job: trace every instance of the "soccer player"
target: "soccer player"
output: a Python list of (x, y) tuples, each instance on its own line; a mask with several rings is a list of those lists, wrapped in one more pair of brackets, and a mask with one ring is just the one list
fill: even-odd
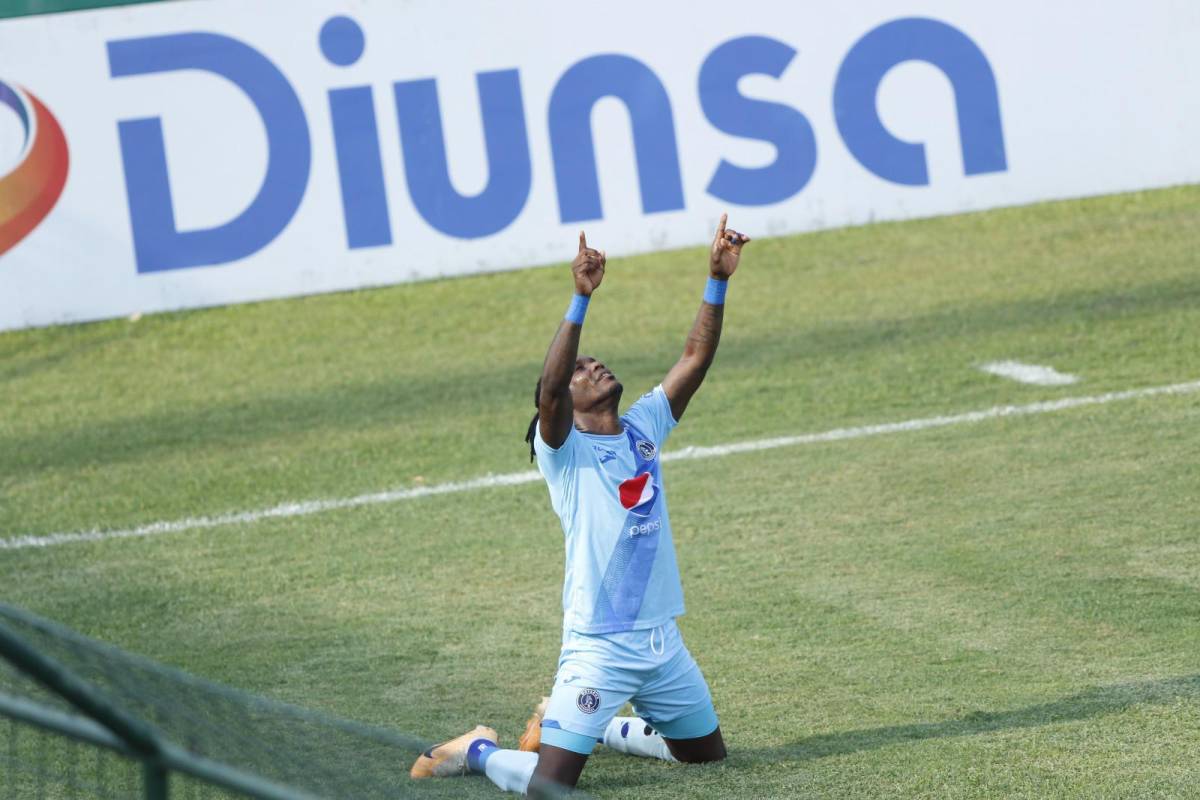
[[(683, 642), (674, 618), (685, 612), (660, 467), (661, 448), (702, 382), (716, 352), (721, 332), (726, 288), (749, 238), (726, 227), (727, 215), (722, 215), (710, 253), (708, 285), (683, 353), (658, 386), (640, 397), (622, 416), (617, 414), (623, 386), (605, 364), (593, 357), (576, 355), (589, 300), (605, 276), (606, 254), (589, 247), (582, 231), (572, 268), (576, 293), (549, 349), (535, 393), (536, 411), (527, 436), (565, 534), (564, 622), (563, 643), (552, 694), (534, 716), (518, 751), (498, 748), (495, 731), (482, 726), (422, 754), (411, 769), (414, 778), (481, 772), (504, 790), (536, 794), (540, 788), (574, 787), (597, 741), (627, 753), (687, 762), (723, 760), (726, 750), (706, 680)], [(630, 700), (638, 717), (614, 716)]]

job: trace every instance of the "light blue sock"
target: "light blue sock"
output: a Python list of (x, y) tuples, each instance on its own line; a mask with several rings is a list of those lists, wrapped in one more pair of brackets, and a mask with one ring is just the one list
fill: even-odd
[(489, 751), (485, 761), (485, 774), (498, 788), (507, 791), (525, 794), (538, 762), (538, 753), (495, 748)]

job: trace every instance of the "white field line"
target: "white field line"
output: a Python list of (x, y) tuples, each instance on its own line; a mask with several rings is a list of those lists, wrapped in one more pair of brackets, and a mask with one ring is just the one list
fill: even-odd
[[(483, 489), (517, 485), (539, 481), (541, 476), (536, 470), (478, 477), (470, 480), (366, 494), (346, 498), (293, 502), (258, 510), (157, 522), (127, 529), (92, 530), (0, 539), (0, 551), (46, 547), (71, 543), (142, 537), (255, 522), (266, 519), (303, 516), (334, 510), (407, 501), (425, 497), (468, 492)], [(996, 406), (985, 410), (872, 425), (835, 429), (824, 432), (747, 441), (706, 447), (692, 446), (664, 453), (663, 461), (702, 459), (801, 445), (854, 439), (886, 434), (925, 430), (1001, 418), (1039, 414), (1162, 395), (1179, 395), (1200, 392), (1200, 380), (1190, 382), (1018, 405)]]
[(1074, 384), (1079, 380), (1077, 376), (1059, 372), (1052, 367), (1012, 361), (1002, 361), (985, 364), (979, 367), (984, 372), (1001, 377), (1005, 377), (1023, 383), (1045, 386), (1058, 386)]

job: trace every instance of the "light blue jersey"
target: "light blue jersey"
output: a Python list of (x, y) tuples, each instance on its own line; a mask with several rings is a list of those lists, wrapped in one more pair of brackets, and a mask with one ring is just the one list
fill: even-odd
[(684, 613), (683, 598), (659, 464), (661, 448), (676, 423), (661, 385), (641, 397), (620, 419), (624, 431), (616, 435), (597, 435), (571, 430), (559, 449), (550, 448), (537, 432), (534, 443), (538, 466), (548, 485), (552, 504), (561, 521), (566, 545), (563, 597), (564, 629), (589, 635), (655, 628)]

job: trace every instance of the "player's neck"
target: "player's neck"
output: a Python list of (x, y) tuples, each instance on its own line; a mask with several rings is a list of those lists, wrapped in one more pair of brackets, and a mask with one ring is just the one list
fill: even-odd
[(582, 432), (603, 435), (614, 435), (622, 433), (623, 429), (614, 406), (587, 412), (576, 412), (574, 421), (575, 427)]

